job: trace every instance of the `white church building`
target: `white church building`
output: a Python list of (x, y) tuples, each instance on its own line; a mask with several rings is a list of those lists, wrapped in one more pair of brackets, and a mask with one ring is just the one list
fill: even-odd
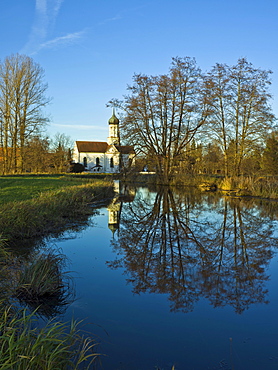
[(109, 126), (109, 137), (107, 138), (107, 142), (89, 141), (76, 141), (74, 147), (72, 159), (74, 163), (80, 163), (84, 165), (86, 171), (90, 172), (111, 173), (118, 173), (125, 169), (127, 169), (134, 165), (135, 152), (133, 147), (120, 145), (120, 138), (119, 121), (114, 112), (108, 122)]

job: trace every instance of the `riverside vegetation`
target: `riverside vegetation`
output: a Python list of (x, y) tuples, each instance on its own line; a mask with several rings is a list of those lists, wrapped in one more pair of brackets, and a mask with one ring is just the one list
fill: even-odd
[(46, 177), (30, 178), (20, 177), (13, 180), (9, 178), (0, 178), (1, 191), (7, 196), (5, 201), (1, 197), (0, 222), (0, 232), (4, 238), (8, 238), (9, 244), (14, 244), (19, 239), (28, 239), (42, 236), (61, 231), (64, 228), (75, 224), (77, 217), (85, 216), (92, 212), (91, 208), (87, 205), (100, 201), (113, 195), (113, 189), (110, 181), (102, 179), (76, 178), (70, 176), (54, 177)]
[[(72, 176), (45, 176), (29, 177), (0, 177), (1, 194), (0, 223), (1, 227), (0, 252), (0, 284), (1, 288), (0, 301), (0, 369), (5, 370), (43, 370), (91, 368), (99, 357), (96, 346), (96, 341), (91, 337), (83, 335), (79, 328), (81, 323), (74, 320), (70, 323), (62, 323), (56, 320), (53, 314), (60, 314), (59, 310), (73, 299), (74, 295), (71, 285), (71, 280), (68, 274), (63, 272), (66, 261), (63, 255), (50, 250), (44, 251), (30, 251), (28, 256), (18, 255), (16, 248), (18, 240), (38, 238), (54, 233), (59, 233), (69, 227), (74, 227), (75, 219), (83, 216), (87, 217), (93, 213), (91, 205), (104, 199), (113, 197), (113, 188), (110, 180), (102, 179), (79, 178)], [(46, 325), (42, 325), (38, 317), (50, 319)]]
[(204, 177), (203, 180), (199, 181), (199, 188), (202, 190), (218, 190), (229, 196), (246, 197), (258, 197), (268, 199), (278, 199), (278, 178), (274, 176), (240, 176), (236, 177), (212, 177), (206, 181)]
[[(185, 173), (173, 176), (170, 183), (171, 186), (182, 187), (195, 187), (202, 191), (218, 191), (227, 196), (247, 197), (258, 197), (266, 199), (271, 199), (275, 200), (278, 199), (278, 176), (266, 176), (261, 175), (253, 176), (229, 176), (225, 177), (220, 175), (191, 174)], [(158, 177), (154, 174), (148, 176), (141, 174), (135, 174), (124, 179), (125, 182), (130, 183), (134, 182), (144, 184), (148, 184), (149, 186), (156, 185), (163, 185)]]
[[(84, 176), (64, 175), (62, 176), (7, 176), (0, 178), (1, 193), (0, 224), (1, 239), (0, 244), (0, 283), (1, 287), (0, 302), (0, 368), (9, 370), (42, 369), (67, 369), (92, 368), (100, 357), (97, 348), (97, 343), (93, 338), (83, 335), (79, 328), (82, 322), (61, 323), (54, 318), (63, 312), (63, 308), (74, 299), (70, 276), (64, 272), (66, 261), (63, 255), (53, 251), (32, 251), (22, 256), (16, 248), (19, 239), (29, 241), (49, 235), (56, 235), (71, 227), (76, 227), (76, 220), (88, 217), (93, 211), (91, 205), (113, 197), (112, 181), (102, 176)], [(273, 177), (263, 177), (259, 178), (243, 177), (233, 178), (190, 176), (179, 177), (175, 185), (199, 186), (202, 190), (221, 190), (230, 195), (243, 196), (254, 195), (269, 198), (277, 198), (277, 180)], [(39, 317), (49, 319), (46, 325), (41, 324)]]

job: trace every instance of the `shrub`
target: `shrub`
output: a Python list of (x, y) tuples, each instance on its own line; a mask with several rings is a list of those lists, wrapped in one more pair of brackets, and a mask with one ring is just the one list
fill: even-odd
[(82, 164), (78, 163), (72, 163), (70, 166), (70, 172), (73, 173), (80, 173), (85, 171), (85, 167)]

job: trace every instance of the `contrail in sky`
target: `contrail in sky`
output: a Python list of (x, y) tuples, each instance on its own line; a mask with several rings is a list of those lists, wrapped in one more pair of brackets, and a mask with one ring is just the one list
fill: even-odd
[(21, 53), (33, 55), (39, 51), (45, 48), (49, 49), (63, 45), (68, 45), (80, 38), (86, 31), (82, 31), (73, 33), (68, 33), (67, 35), (53, 38), (49, 40), (47, 39), (53, 28), (54, 28), (55, 22), (59, 14), (60, 9), (64, 0), (36, 0), (35, 10), (36, 9), (35, 17), (31, 32), (29, 36), (29, 39), (21, 51)]
[(86, 31), (78, 31), (80, 32), (71, 33), (64, 36), (58, 37), (40, 44), (38, 48), (39, 49), (48, 48), (52, 48), (57, 47), (61, 45), (66, 45), (70, 44), (79, 39), (80, 39), (85, 32)]

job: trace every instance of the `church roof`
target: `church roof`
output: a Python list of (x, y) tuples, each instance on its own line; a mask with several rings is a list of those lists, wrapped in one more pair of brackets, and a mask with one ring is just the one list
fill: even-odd
[(115, 146), (120, 153), (125, 154), (133, 154), (135, 153), (134, 148), (133, 146), (125, 146), (115, 145)]
[(105, 153), (108, 147), (108, 144), (105, 142), (86, 141), (76, 141), (78, 152), (88, 152)]
[[(77, 148), (79, 153), (82, 152), (91, 153), (89, 152), (100, 153), (104, 153), (113, 146), (113, 145), (109, 145), (105, 142), (81, 141), (76, 141)], [(114, 145), (116, 149), (121, 153), (124, 154), (133, 154), (135, 153), (134, 148), (133, 146), (128, 146)]]

